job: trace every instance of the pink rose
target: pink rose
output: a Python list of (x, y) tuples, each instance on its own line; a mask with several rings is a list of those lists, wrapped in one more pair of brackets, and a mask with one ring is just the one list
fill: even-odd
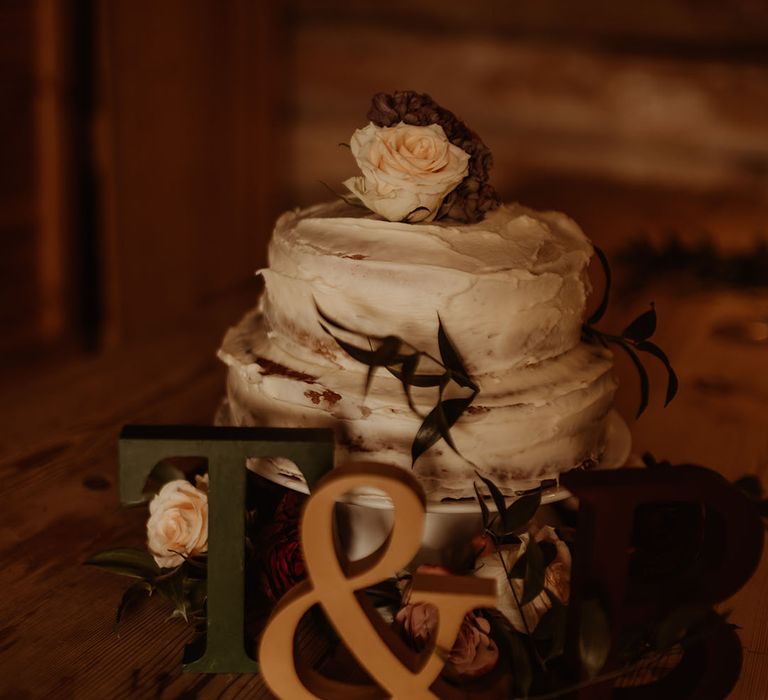
[[(497, 645), (490, 637), (490, 623), (484, 618), (469, 612), (465, 617), (447, 661), (446, 672), (465, 677), (477, 677), (490, 671), (495, 667), (498, 660), (499, 652)], [(436, 632), (439, 616), (438, 608), (429, 603), (407, 603), (410, 596), (410, 585), (404, 591), (403, 599), (406, 604), (397, 612), (395, 619), (409, 643), (418, 651), (425, 649), (432, 643)], [(444, 575), (451, 573), (446, 567), (423, 565), (418, 567), (417, 573)]]
[[(490, 637), (490, 623), (484, 618), (469, 612), (465, 617), (447, 660), (446, 669), (449, 673), (465, 677), (476, 677), (484, 674), (495, 668), (499, 655), (498, 647)], [(398, 611), (395, 620), (400, 626), (406, 638), (417, 651), (423, 650), (431, 644), (437, 629), (439, 614), (437, 608), (429, 603), (409, 603)]]
[(488, 620), (470, 613), (465, 618), (456, 641), (449, 655), (449, 661), (458, 675), (466, 677), (476, 677), (489, 672), (495, 668), (499, 655), (497, 644), (490, 637), (490, 624)]
[(438, 616), (437, 608), (429, 603), (409, 603), (400, 609), (395, 616), (395, 620), (401, 627), (406, 638), (417, 651), (425, 649), (430, 643), (437, 628)]

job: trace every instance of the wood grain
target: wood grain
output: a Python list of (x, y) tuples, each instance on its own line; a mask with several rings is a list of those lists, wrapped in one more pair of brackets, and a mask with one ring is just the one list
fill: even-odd
[(108, 346), (143, 337), (190, 310), (208, 296), (222, 293), (249, 279), (264, 259), (265, 246), (276, 214), (284, 208), (284, 150), (278, 128), (284, 91), (285, 46), (276, 2), (191, 3), (121, 0), (98, 3), (100, 30), (103, 36), (99, 116), (104, 125), (100, 146), (105, 157), (104, 178), (109, 199), (104, 224), (106, 318), (103, 333)]
[(172, 422), (209, 423), (222, 393), (224, 372), (215, 357), (216, 344), (227, 323), (253, 302), (254, 292), (250, 289), (200, 312), (195, 323), (189, 323), (143, 347), (124, 348), (112, 356), (64, 367), (45, 375), (18, 382), (8, 390), (2, 444), (0, 448), (0, 472), (3, 476), (0, 527), (0, 557), (3, 562), (4, 593), (0, 615), (0, 698), (102, 698), (177, 697), (206, 688), (216, 697), (239, 697), (247, 689), (248, 697), (259, 697), (259, 679), (180, 675), (180, 655), (190, 633), (184, 625), (166, 622), (167, 612), (158, 599), (122, 626), (119, 638), (113, 631), (114, 611), (126, 581), (85, 567), (81, 564), (92, 552), (118, 544), (142, 546), (145, 514), (138, 510), (122, 510), (117, 506), (116, 473), (116, 441), (120, 426), (127, 422)]

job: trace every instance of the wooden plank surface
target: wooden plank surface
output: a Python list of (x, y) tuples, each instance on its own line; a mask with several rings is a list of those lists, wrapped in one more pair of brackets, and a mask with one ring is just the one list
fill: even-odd
[[(213, 355), (222, 331), (255, 301), (255, 283), (232, 295), (219, 298), (146, 343), (118, 348), (103, 357), (47, 369), (37, 375), (5, 382), (0, 417), (0, 562), (0, 698), (207, 698), (268, 697), (257, 676), (184, 676), (180, 670), (181, 654), (189, 633), (182, 623), (165, 621), (167, 611), (158, 599), (124, 624), (119, 637), (111, 630), (114, 611), (125, 584), (122, 579), (82, 567), (82, 561), (97, 550), (120, 544), (141, 546), (145, 513), (118, 509), (115, 481), (117, 436), (121, 425), (131, 422), (208, 423), (223, 390), (224, 371)], [(650, 450), (660, 457), (698, 461), (734, 478), (750, 472), (768, 477), (768, 440), (765, 429), (768, 416), (768, 381), (766, 344), (729, 341), (716, 328), (736, 318), (755, 321), (768, 317), (768, 293), (690, 292), (658, 285), (645, 291), (656, 300), (662, 322), (657, 336), (679, 370), (682, 388), (679, 399), (667, 410), (661, 409), (658, 389), (647, 414), (632, 426), (637, 451)], [(764, 661), (768, 652), (768, 560), (764, 559), (758, 573), (730, 603), (745, 647), (744, 671), (733, 698), (745, 700), (768, 696), (768, 676)], [(617, 404), (625, 415), (632, 415), (636, 395), (636, 377), (622, 361), (617, 364), (622, 386)], [(614, 305), (605, 325), (617, 328), (646, 302), (645, 298)], [(651, 373), (657, 388), (661, 374)]]
[(233, 285), (245, 282), (262, 263), (273, 218), (285, 207), (285, 154), (281, 124), (288, 42), (284, 41), (278, 3), (239, 1), (227, 3), (169, 1), (159, 4), (146, 0), (113, 0), (96, 2), (101, 38), (99, 124), (100, 170), (108, 196), (103, 224), (105, 317), (104, 340), (107, 346), (144, 337), (194, 309), (209, 294), (225, 294)]
[(157, 599), (123, 625), (119, 637), (112, 632), (114, 613), (126, 581), (85, 567), (81, 564), (91, 553), (117, 545), (143, 546), (145, 513), (140, 510), (121, 510), (117, 501), (117, 438), (121, 425), (132, 422), (210, 423), (223, 390), (224, 370), (215, 357), (216, 346), (228, 323), (235, 321), (255, 299), (256, 283), (237, 295), (220, 301), (144, 347), (123, 347), (108, 357), (76, 363), (5, 387), (2, 417), (4, 427), (0, 447), (0, 556), (4, 594), (0, 606), (0, 698), (166, 698), (191, 697), (206, 687), (206, 697), (260, 697), (260, 681), (257, 677), (181, 676), (181, 653), (191, 634), (183, 623), (166, 621), (168, 612)]

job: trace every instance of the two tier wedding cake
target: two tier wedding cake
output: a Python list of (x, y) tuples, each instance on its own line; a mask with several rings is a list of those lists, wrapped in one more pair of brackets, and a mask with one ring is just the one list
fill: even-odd
[[(491, 155), (481, 140), (453, 115), (422, 94), (403, 92), (374, 97), (369, 125), (353, 134), (350, 147), (363, 174), (344, 183), (349, 191), (340, 201), (286, 213), (278, 220), (269, 247), (269, 266), (261, 271), (266, 287), (258, 306), (226, 334), (220, 354), (228, 369), (226, 422), (240, 426), (332, 427), (337, 437), (336, 465), (378, 461), (414, 470), (430, 500), (471, 497), (476, 473), (489, 477), (506, 493), (532, 487), (569, 469), (595, 464), (605, 448), (607, 422), (615, 388), (610, 351), (580, 340), (589, 286), (586, 270), (594, 249), (578, 225), (562, 213), (533, 211), (517, 204), (501, 204), (488, 182)], [(300, 479), (294, 465), (277, 459), (272, 468)]]

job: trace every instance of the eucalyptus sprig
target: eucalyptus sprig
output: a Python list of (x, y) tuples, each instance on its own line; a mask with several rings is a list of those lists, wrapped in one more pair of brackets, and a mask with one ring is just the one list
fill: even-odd
[[(316, 303), (317, 312), (324, 322), (321, 326), (349, 356), (368, 367), (364, 389), (366, 396), (377, 368), (384, 368), (401, 382), (409, 408), (423, 419), (411, 445), (412, 466), (420, 456), (442, 438), (455, 453), (460, 454), (451, 435), (450, 430), (472, 403), (479, 392), (479, 387), (470, 376), (458, 352), (449, 337), (438, 314), (438, 344), (440, 355), (439, 359), (394, 335), (378, 336), (364, 334), (343, 325), (323, 312)], [(435, 405), (426, 416), (422, 415), (415, 406), (412, 394), (412, 387), (437, 389)], [(367, 350), (339, 337), (338, 330), (356, 336), (369, 345)], [(443, 371), (437, 372), (419, 372), (420, 364), (425, 358)], [(445, 398), (446, 390), (451, 384), (468, 393), (460, 397)]]
[(656, 344), (650, 340), (657, 328), (657, 317), (655, 306), (651, 301), (650, 309), (642, 313), (629, 324), (619, 335), (606, 333), (595, 328), (594, 325), (602, 319), (608, 306), (612, 276), (606, 255), (601, 249), (595, 246), (595, 251), (603, 269), (605, 280), (605, 287), (600, 304), (582, 327), (582, 338), (585, 342), (598, 343), (606, 347), (610, 344), (614, 344), (627, 354), (638, 372), (640, 384), (640, 401), (635, 418), (640, 417), (647, 407), (650, 391), (648, 374), (638, 353), (643, 353), (653, 356), (663, 364), (667, 372), (667, 383), (664, 406), (666, 407), (676, 396), (679, 386), (678, 378), (665, 352)]

